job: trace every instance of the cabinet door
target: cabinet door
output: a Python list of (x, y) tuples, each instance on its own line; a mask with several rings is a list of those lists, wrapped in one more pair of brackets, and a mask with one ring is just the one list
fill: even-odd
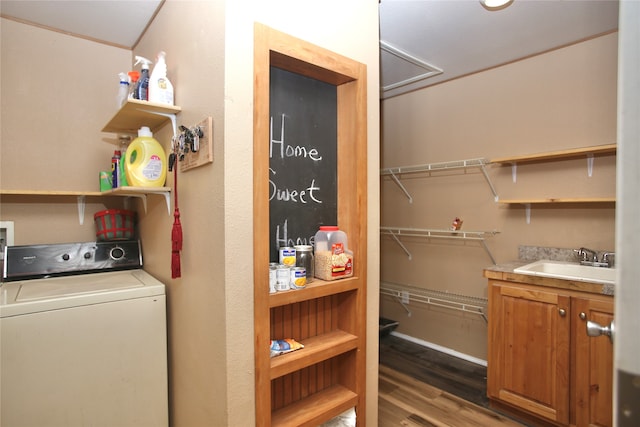
[(576, 425), (581, 426), (590, 426), (609, 427), (613, 425), (612, 416), (613, 374), (613, 344), (608, 336), (588, 337), (586, 330), (586, 324), (588, 320), (596, 322), (603, 326), (608, 326), (613, 319), (613, 299), (607, 300), (598, 300), (583, 298), (575, 298), (573, 309), (574, 322), (576, 326), (575, 334), (576, 404)]
[(569, 418), (570, 297), (556, 292), (497, 281), (490, 281), (489, 310), (488, 377), (487, 391), (489, 398), (494, 399), (543, 418), (562, 424), (568, 424)]

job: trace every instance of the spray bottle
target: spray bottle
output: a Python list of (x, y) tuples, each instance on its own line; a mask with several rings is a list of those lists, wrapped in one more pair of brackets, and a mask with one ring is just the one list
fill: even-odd
[(140, 72), (136, 71), (129, 71), (128, 74), (130, 81), (130, 90), (129, 95), (128, 95), (130, 99), (138, 99), (137, 96), (136, 91), (137, 87), (137, 83), (140, 76)]
[(136, 87), (136, 91), (137, 99), (147, 101), (148, 99), (149, 72), (149, 66), (153, 62), (143, 57), (139, 56), (135, 56), (136, 61), (134, 65), (141, 63), (141, 71), (139, 80)]
[(117, 108), (121, 108), (126, 101), (128, 97), (129, 91), (129, 78), (127, 74), (122, 71), (119, 75), (120, 82), (119, 85), (119, 89), (117, 97)]
[(151, 102), (174, 105), (173, 87), (167, 76), (167, 68), (165, 60), (166, 52), (160, 51), (157, 57), (156, 65), (154, 67), (149, 80), (148, 99)]

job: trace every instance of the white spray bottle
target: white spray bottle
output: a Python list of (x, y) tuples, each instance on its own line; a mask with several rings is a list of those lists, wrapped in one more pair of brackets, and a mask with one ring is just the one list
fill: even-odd
[(119, 89), (117, 97), (117, 108), (121, 108), (126, 101), (128, 97), (129, 89), (129, 78), (127, 73), (120, 72), (119, 75), (120, 82), (119, 85)]
[(134, 66), (141, 63), (141, 70), (140, 77), (137, 84), (135, 93), (136, 99), (147, 101), (148, 99), (149, 72), (149, 66), (153, 62), (143, 57), (139, 56), (135, 56), (136, 61)]
[(151, 102), (174, 105), (173, 87), (167, 76), (167, 68), (165, 60), (166, 52), (160, 51), (157, 57), (156, 65), (154, 67), (149, 80), (148, 99)]

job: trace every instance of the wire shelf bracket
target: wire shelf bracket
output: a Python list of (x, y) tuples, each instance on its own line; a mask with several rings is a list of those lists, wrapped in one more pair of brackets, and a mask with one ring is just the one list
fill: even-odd
[(486, 314), (487, 298), (463, 295), (443, 291), (421, 288), (414, 286), (381, 281), (380, 284), (380, 294), (392, 297), (407, 311), (408, 316), (411, 316), (411, 311), (407, 305), (402, 300), (402, 296), (406, 300), (469, 313), (479, 315), (488, 324), (488, 320)]
[(498, 231), (472, 231), (452, 230), (430, 229), (407, 228), (389, 227), (380, 227), (380, 233), (383, 235), (389, 235), (403, 250), (410, 260), (412, 260), (412, 254), (402, 242), (399, 237), (409, 237), (445, 239), (459, 240), (478, 241), (488, 255), (494, 265), (496, 264), (495, 259), (485, 242), (485, 238), (493, 236), (499, 233)]
[(495, 201), (499, 200), (498, 194), (487, 172), (486, 167), (490, 162), (484, 158), (477, 158), (464, 160), (434, 163), (411, 166), (407, 166), (391, 168), (385, 168), (380, 170), (380, 176), (390, 176), (393, 181), (398, 185), (408, 199), (410, 204), (413, 202), (413, 198), (400, 180), (401, 174), (418, 173), (429, 173), (441, 171), (446, 171), (459, 169), (478, 168), (480, 169), (492, 192)]

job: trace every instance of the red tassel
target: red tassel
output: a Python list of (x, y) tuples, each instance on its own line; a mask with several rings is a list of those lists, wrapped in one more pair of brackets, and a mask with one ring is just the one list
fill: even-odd
[(180, 214), (178, 206), (178, 166), (175, 164), (174, 175), (174, 184), (175, 190), (174, 199), (175, 203), (174, 216), (174, 222), (172, 230), (172, 254), (171, 265), (172, 277), (173, 279), (181, 277), (180, 252), (182, 250), (183, 242), (183, 238), (182, 229), (180, 221)]
[(183, 242), (183, 238), (182, 229), (180, 221), (180, 214), (179, 209), (176, 208), (174, 212), (174, 222), (172, 230), (172, 251), (178, 251), (182, 250)]
[(172, 260), (171, 264), (172, 276), (173, 279), (181, 277), (181, 268), (180, 253), (177, 251), (172, 251)]

